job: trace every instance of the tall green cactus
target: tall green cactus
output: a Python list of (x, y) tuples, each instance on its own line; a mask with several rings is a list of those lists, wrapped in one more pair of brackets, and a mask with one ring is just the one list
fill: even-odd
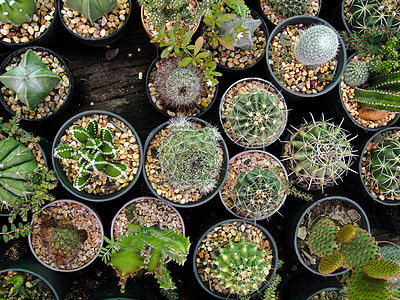
[(284, 105), (281, 98), (267, 91), (260, 92), (253, 88), (249, 93), (244, 94), (240, 94), (234, 97), (234, 105), (227, 116), (227, 121), (231, 123), (231, 127), (237, 137), (237, 142), (246, 145), (253, 147), (265, 145), (276, 139), (278, 137), (286, 123), (286, 113)]
[(87, 18), (93, 25), (96, 20), (102, 17), (109, 12), (115, 10), (118, 6), (118, 0), (65, 0), (64, 2), (65, 6), (73, 10), (77, 11)]
[(74, 124), (68, 132), (75, 141), (79, 142), (78, 147), (59, 145), (54, 151), (54, 155), (56, 158), (74, 161), (78, 161), (78, 175), (73, 182), (73, 186), (78, 190), (82, 190), (86, 185), (95, 171), (104, 173), (107, 176), (111, 178), (126, 178), (127, 166), (119, 162), (113, 161), (119, 151), (119, 147), (113, 144), (113, 137), (109, 127), (103, 127), (99, 130), (97, 121), (94, 119), (89, 119), (87, 123), (87, 127), (86, 129)]
[(37, 9), (36, 0), (2, 0), (0, 3), (0, 23), (7, 24), (9, 23), (18, 26), (24, 24), (22, 23), (30, 22), (33, 16)]
[(15, 92), (19, 100), (29, 107), (30, 110), (34, 110), (38, 104), (42, 102), (45, 98), (53, 89), (61, 79), (58, 75), (45, 66), (44, 64), (31, 49), (28, 49), (23, 56), (18, 66), (16, 66), (0, 76), (0, 81), (14, 92)]
[(10, 206), (14, 206), (16, 202), (19, 198), (24, 197), (28, 194), (32, 193), (33, 189), (26, 184), (31, 180), (37, 165), (31, 150), (13, 138), (9, 138), (0, 140), (0, 198), (2, 202)]

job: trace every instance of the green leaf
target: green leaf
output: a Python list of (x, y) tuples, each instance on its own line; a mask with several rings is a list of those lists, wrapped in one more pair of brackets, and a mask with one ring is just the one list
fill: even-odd
[(190, 57), (186, 57), (184, 58), (183, 58), (179, 65), (180, 67), (184, 67), (188, 65), (192, 60), (192, 58)]
[(210, 73), (214, 76), (222, 76), (222, 73), (218, 72), (212, 72)]
[(218, 22), (223, 22), (231, 20), (235, 18), (236, 16), (236, 14), (225, 14), (223, 15), (222, 15), (215, 20)]
[(213, 15), (209, 14), (203, 18), (203, 22), (206, 24), (210, 24), (212, 21), (212, 16)]
[(3, 239), (6, 244), (9, 240), (9, 237), (5, 235), (3, 235)]
[(228, 49), (233, 51), (234, 49), (234, 47), (230, 41), (226, 39), (221, 37), (217, 37), (219, 43), (224, 47)]
[(208, 52), (201, 52), (199, 53), (198, 53), (196, 57), (198, 58), (202, 58), (201, 59), (209, 56), (211, 54)]
[(16, 225), (15, 224), (11, 224), (11, 231), (17, 230), (16, 229)]
[(194, 54), (194, 55), (198, 55), (197, 54), (201, 49), (203, 45), (204, 41), (204, 39), (201, 35), (196, 41), (195, 43)]
[(173, 49), (173, 47), (171, 46), (163, 50), (161, 54), (161, 58), (165, 58), (166, 57), (170, 54)]
[(8, 230), (6, 225), (3, 225), (2, 229), (2, 233), (8, 232), (6, 231)]

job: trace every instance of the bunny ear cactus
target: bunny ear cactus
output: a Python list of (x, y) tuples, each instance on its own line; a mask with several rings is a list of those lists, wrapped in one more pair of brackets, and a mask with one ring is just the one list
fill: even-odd
[(114, 10), (118, 7), (118, 0), (65, 0), (64, 2), (65, 6), (73, 10), (77, 11), (87, 18), (93, 25), (96, 20), (102, 17), (108, 13)]
[(336, 238), (336, 234), (338, 230), (337, 226), (335, 225), (333, 221), (325, 218), (322, 218), (315, 224), (312, 227), (306, 241), (308, 245), (313, 253), (319, 256), (323, 256), (330, 252), (339, 250), (339, 244)]
[(28, 106), (29, 110), (34, 110), (45, 98), (53, 89), (61, 79), (58, 75), (47, 68), (30, 48), (23, 56), (18, 66), (16, 66), (0, 76), (0, 81), (14, 92), (17, 94), (19, 100)]
[(0, 23), (5, 24), (10, 24), (18, 26), (24, 24), (22, 23), (30, 22), (37, 9), (36, 0), (2, 0), (0, 3)]

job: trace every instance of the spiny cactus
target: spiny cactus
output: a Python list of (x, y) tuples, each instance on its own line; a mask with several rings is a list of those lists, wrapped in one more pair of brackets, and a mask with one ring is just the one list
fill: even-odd
[(36, 0), (2, 0), (0, 3), (0, 23), (7, 24), (12, 24), (17, 26), (21, 25), (26, 22), (30, 22), (37, 8), (36, 4)]
[(202, 98), (206, 96), (206, 92), (204, 80), (203, 81), (204, 75), (202, 69), (191, 64), (181, 68), (179, 65), (182, 59), (176, 58), (166, 58), (160, 60), (154, 80), (159, 98), (162, 104), (168, 109), (175, 111), (183, 111), (195, 108), (196, 106), (200, 104)]
[(171, 121), (170, 130), (167, 136), (163, 137), (161, 145), (159, 149), (159, 159), (162, 172), (165, 177), (171, 184), (175, 188), (179, 188), (187, 190), (194, 189), (198, 189), (200, 193), (207, 193), (214, 189), (217, 182), (217, 178), (223, 161), (221, 149), (218, 142), (223, 139), (216, 128), (207, 126), (201, 127), (197, 124), (185, 118), (176, 118)]
[(368, 65), (369, 70), (378, 76), (386, 75), (400, 70), (400, 38), (397, 36), (393, 36), (383, 45), (381, 45), (375, 56), (373, 56), (371, 60), (367, 62), (367, 67)]
[(343, 254), (339, 252), (334, 251), (326, 254), (320, 262), (318, 266), (318, 270), (322, 275), (326, 275), (330, 274), (343, 265), (345, 258)]
[(128, 235), (121, 236), (113, 246), (106, 248), (103, 247), (101, 253), (108, 253), (109, 256), (105, 255), (104, 257), (107, 263), (115, 268), (120, 279), (121, 291), (124, 292), (126, 281), (130, 276), (135, 276), (141, 269), (145, 270), (147, 274), (152, 274), (156, 278), (162, 289), (174, 289), (175, 285), (166, 264), (167, 258), (170, 258), (179, 264), (183, 265), (189, 252), (190, 244), (189, 238), (179, 233), (166, 229), (161, 229), (157, 227), (145, 227), (138, 225), (129, 224)]
[(54, 151), (54, 155), (56, 158), (74, 161), (78, 161), (78, 174), (73, 183), (74, 187), (79, 190), (83, 189), (89, 181), (94, 171), (101, 172), (112, 178), (126, 178), (126, 172), (128, 168), (126, 165), (113, 161), (119, 151), (119, 147), (113, 144), (113, 137), (109, 127), (108, 126), (98, 129), (98, 122), (94, 119), (89, 119), (87, 123), (87, 127), (86, 129), (74, 124), (68, 132), (76, 142), (80, 142), (77, 148), (70, 146), (59, 145)]
[(306, 14), (307, 8), (310, 4), (309, 0), (269, 0), (268, 2), (272, 9), (274, 11), (278, 13), (287, 18), (294, 16)]
[[(394, 245), (383, 243), (384, 244), (380, 244), (381, 259), (384, 260), (395, 262), (395, 263), (400, 264), (400, 254), (399, 247), (398, 247)], [(393, 290), (397, 290), (400, 289), (400, 275), (398, 275), (387, 279), (389, 280), (388, 281)]]
[(307, 123), (303, 125), (293, 133), (285, 148), (285, 152), (283, 158), (287, 163), (289, 168), (294, 175), (297, 182), (309, 188), (313, 186), (322, 187), (335, 183), (345, 173), (349, 170), (354, 156), (353, 149), (347, 132), (339, 126), (324, 120), (316, 122), (313, 119), (313, 123)]
[(118, 0), (65, 0), (64, 2), (65, 6), (80, 13), (85, 17), (93, 24), (94, 24), (96, 20), (102, 17), (108, 13), (114, 10), (118, 7)]
[(359, 61), (351, 60), (346, 66), (345, 71), (343, 75), (344, 82), (352, 87), (356, 87), (360, 86), (364, 84), (368, 81), (369, 75), (369, 70), (366, 62), (364, 61)]
[(30, 110), (34, 110), (38, 104), (42, 102), (45, 98), (53, 89), (61, 79), (58, 75), (45, 66), (43, 62), (36, 55), (31, 49), (28, 49), (23, 56), (18, 66), (16, 66), (0, 76), (0, 81), (14, 92), (15, 92), (19, 100), (29, 107)]
[(229, 290), (229, 294), (233, 294), (237, 298), (247, 297), (258, 290), (266, 282), (266, 278), (270, 272), (271, 268), (271, 263), (266, 253), (259, 250), (256, 243), (250, 243), (243, 238), (238, 242), (230, 241), (226, 247), (219, 249), (219, 255), (217, 255), (213, 261), (213, 263), (216, 267), (215, 272), (215, 276), (225, 288)]
[(245, 145), (255, 147), (262, 146), (270, 143), (277, 139), (286, 123), (286, 113), (282, 98), (267, 91), (260, 92), (253, 88), (249, 93), (244, 94), (240, 94), (234, 97), (234, 105), (227, 116), (227, 121), (231, 122), (231, 127), (237, 137), (237, 142)]
[(332, 60), (335, 56), (337, 52), (339, 44), (338, 35), (333, 29), (325, 25), (314, 25), (309, 28), (304, 32), (300, 35), (297, 41), (293, 47), (293, 54), (297, 61), (303, 65), (309, 66), (317, 65), (317, 66), (328, 62)]
[(380, 259), (372, 259), (368, 261), (368, 262), (364, 267), (364, 272), (370, 277), (380, 279), (387, 279), (396, 276), (400, 274), (400, 265), (394, 262)]
[(9, 206), (14, 206), (19, 199), (34, 191), (31, 187), (27, 186), (27, 182), (31, 180), (37, 166), (36, 161), (31, 150), (13, 138), (9, 138), (0, 140), (0, 197), (1, 201)]
[(339, 248), (339, 244), (336, 238), (336, 234), (339, 230), (332, 220), (324, 218), (319, 219), (312, 227), (307, 237), (306, 242), (312, 252), (313, 253), (319, 256), (323, 256), (330, 252), (337, 251)]

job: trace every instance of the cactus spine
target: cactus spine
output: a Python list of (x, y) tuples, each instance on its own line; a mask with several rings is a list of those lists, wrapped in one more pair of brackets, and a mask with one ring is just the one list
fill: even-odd
[(306, 13), (307, 9), (307, 8), (310, 4), (311, 3), (307, 0), (280, 0), (282, 1), (276, 0), (269, 0), (269, 5), (271, 5), (272, 10), (278, 13), (287, 18), (298, 15), (302, 15)]
[(338, 36), (336, 32), (328, 26), (324, 25), (314, 25), (301, 34), (297, 41), (294, 45), (293, 50), (293, 54), (297, 61), (303, 65), (310, 66), (321, 65), (330, 61), (333, 59), (337, 52), (339, 44)]
[(346, 66), (345, 71), (343, 75), (344, 82), (349, 85), (353, 87), (357, 87), (362, 85), (366, 83), (368, 81), (369, 75), (369, 70), (366, 62), (362, 61), (354, 61), (354, 60), (349, 62)]
[(115, 10), (118, 6), (118, 0), (64, 0), (65, 6), (73, 10), (77, 11), (87, 18), (93, 25), (96, 20), (102, 17), (109, 12)]
[(22, 23), (30, 22), (33, 16), (36, 11), (36, 0), (0, 0), (0, 23), (7, 24), (9, 23), (18, 26), (24, 24)]

